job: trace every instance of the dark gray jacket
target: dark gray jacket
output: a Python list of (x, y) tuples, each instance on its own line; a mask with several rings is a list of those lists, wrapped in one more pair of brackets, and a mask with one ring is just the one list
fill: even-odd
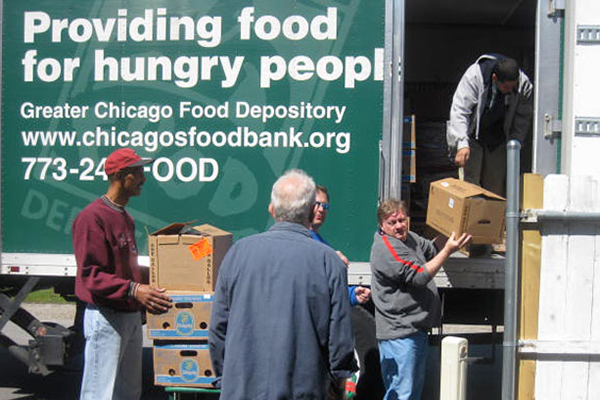
[(308, 229), (298, 224), (282, 222), (274, 225), (269, 231), (239, 240), (228, 252), (219, 271), (209, 331), (209, 340), (212, 362), (217, 376), (222, 376), (222, 399), (232, 400), (241, 399), (324, 399), (330, 374), (336, 378), (347, 378), (355, 369), (350, 305), (348, 300), (347, 271), (339, 256), (329, 247), (312, 239)]
[(420, 330), (427, 330), (440, 324), (441, 306), (437, 288), (429, 273), (424, 269), (424, 264), (436, 255), (437, 251), (433, 243), (410, 231), (406, 242), (378, 232), (375, 236), (371, 251), (370, 263), (372, 270), (372, 298), (374, 302), (376, 311), (376, 335), (378, 340), (388, 340), (406, 337)]

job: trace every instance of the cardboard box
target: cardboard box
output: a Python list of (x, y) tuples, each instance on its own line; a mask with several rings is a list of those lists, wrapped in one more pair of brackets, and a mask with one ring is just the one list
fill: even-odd
[(191, 227), (184, 223), (174, 223), (149, 235), (150, 281), (152, 285), (170, 290), (205, 292), (213, 292), (220, 264), (232, 243), (232, 234), (207, 224)]
[(416, 183), (416, 149), (404, 149), (402, 152), (402, 182)]
[(153, 351), (153, 357), (155, 381), (155, 385), (166, 386), (183, 386), (213, 388), (212, 383), (215, 379), (215, 374), (213, 370), (210, 358), (208, 345), (204, 343), (178, 343), (174, 344), (157, 342), (162, 344), (155, 344)]
[(408, 208), (409, 207), (411, 203), (411, 187), (410, 183), (402, 183), (401, 188), (401, 200), (405, 202)]
[(403, 122), (403, 142), (402, 149), (416, 149), (416, 119), (414, 114), (409, 116), (404, 117)]
[(464, 232), (470, 233), (473, 237), (472, 243), (502, 243), (505, 229), (505, 216), (506, 200), (501, 197), (474, 184), (452, 178), (447, 178), (431, 183), (430, 188), (426, 222), (431, 227), (449, 237), (453, 231), (459, 236)]
[(403, 133), (402, 137), (403, 141), (402, 146), (402, 182), (416, 183), (416, 120), (415, 115), (405, 116), (403, 120)]
[(149, 339), (166, 340), (207, 340), (212, 304), (214, 295), (210, 293), (184, 292), (177, 292), (167, 291), (173, 302), (173, 307), (166, 313), (157, 315), (147, 314), (147, 331)]

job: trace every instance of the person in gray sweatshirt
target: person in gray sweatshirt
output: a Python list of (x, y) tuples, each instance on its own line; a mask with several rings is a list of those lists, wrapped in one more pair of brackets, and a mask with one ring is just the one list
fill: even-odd
[(450, 118), (447, 130), (447, 142), (450, 150), (455, 153), (454, 160), (457, 167), (464, 167), (465, 180), (505, 197), (506, 165), (506, 143), (510, 140), (517, 140), (524, 145), (531, 129), (533, 110), (533, 85), (514, 59), (498, 54), (485, 54), (469, 67), (461, 79), (454, 94), (450, 114)]
[[(396, 198), (382, 202), (377, 211), (378, 230), (375, 234), (370, 257), (372, 272), (372, 296), (375, 306), (376, 332), (380, 354), (382, 376), (386, 389), (385, 399), (420, 399), (425, 380), (425, 372), (428, 344), (427, 330), (441, 323), (441, 305), (437, 289), (433, 278), (450, 255), (468, 243), (472, 236), (464, 232), (458, 239), (453, 233), (449, 238), (443, 240), (439, 237), (431, 241), (409, 231), (406, 206)], [(441, 249), (438, 253), (436, 243)]]

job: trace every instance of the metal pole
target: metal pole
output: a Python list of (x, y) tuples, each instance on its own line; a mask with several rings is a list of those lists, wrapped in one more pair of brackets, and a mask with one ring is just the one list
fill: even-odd
[(600, 223), (600, 212), (584, 212), (564, 211), (560, 211), (540, 210), (536, 212), (536, 217), (539, 222), (548, 221), (560, 221), (567, 222), (571, 221), (579, 223), (587, 223), (596, 224)]
[(517, 140), (511, 140), (507, 145), (507, 179), (506, 238), (505, 282), (504, 317), (503, 360), (502, 389), (502, 400), (514, 400), (516, 391), (516, 375), (517, 315), (518, 262), (519, 229), (520, 152), (521, 146)]
[[(388, 0), (386, 10), (386, 20), (391, 26), (392, 33), (388, 33), (386, 27), (386, 35), (391, 35), (391, 47), (386, 45), (386, 49), (391, 53), (391, 75), (388, 79), (390, 83), (386, 93), (390, 93), (390, 107), (387, 111), (389, 116), (389, 141), (384, 139), (384, 153), (389, 157), (385, 160), (386, 180), (383, 192), (385, 198), (393, 197), (399, 200), (401, 196), (402, 174), (402, 131), (404, 87), (403, 82), (403, 63), (405, 20), (405, 0)], [(391, 10), (392, 16), (387, 15)], [(385, 144), (389, 146), (386, 150)], [(384, 121), (384, 126), (388, 122)]]

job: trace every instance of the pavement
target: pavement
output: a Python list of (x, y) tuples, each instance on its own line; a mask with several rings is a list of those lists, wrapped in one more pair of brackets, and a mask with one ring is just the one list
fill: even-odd
[[(11, 355), (4, 348), (0, 346), (0, 400), (24, 399), (33, 400), (59, 400), (78, 399), (83, 362), (81, 357), (68, 367), (57, 370), (46, 377), (28, 373), (26, 366)], [(467, 384), (467, 398), (484, 398), (490, 400), (500, 399), (502, 363), (502, 342), (492, 347), (489, 341), (478, 343), (474, 334), (489, 334), (489, 326), (444, 325), (444, 334), (450, 334), (466, 337), (472, 336), (469, 340), (469, 356), (482, 358), (482, 362), (469, 365)], [(75, 314), (75, 304), (25, 304), (24, 308), (40, 319), (54, 322), (67, 327), (72, 325)], [(156, 400), (169, 398), (163, 388), (153, 384), (152, 342), (147, 339), (144, 325), (143, 380), (143, 400)], [(440, 349), (439, 344), (430, 346), (428, 365), (426, 374), (428, 382), (423, 393), (423, 400), (439, 399), (439, 387)], [(15, 326), (9, 323), (2, 332), (20, 345), (26, 345), (29, 339), (28, 335)]]
[[(27, 366), (12, 356), (4, 347), (0, 347), (0, 400), (24, 399), (31, 400), (59, 400), (78, 399), (81, 378), (82, 364), (82, 358), (76, 359), (71, 365), (52, 372), (49, 376), (44, 376), (28, 373)], [(51, 321), (66, 327), (73, 325), (75, 310), (75, 304), (24, 304), (24, 308), (38, 318), (44, 321)], [(167, 395), (161, 387), (153, 386), (152, 342), (147, 339), (144, 325), (143, 376), (143, 392), (142, 399), (149, 400), (168, 399)], [(4, 334), (20, 345), (26, 345), (30, 337), (21, 329), (9, 322), (3, 331)]]

